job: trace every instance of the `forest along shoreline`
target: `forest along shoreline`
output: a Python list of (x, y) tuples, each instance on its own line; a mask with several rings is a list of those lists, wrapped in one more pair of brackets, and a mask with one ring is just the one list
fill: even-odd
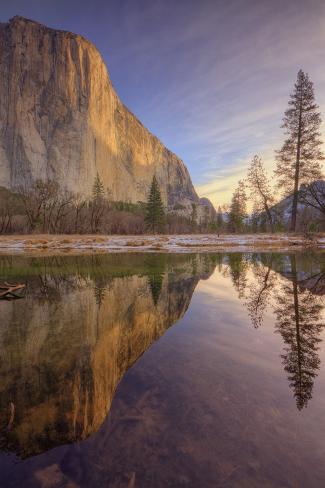
[(256, 249), (261, 250), (290, 250), (325, 249), (325, 234), (319, 234), (311, 236), (292, 234), (272, 234), (210, 235), (142, 235), (132, 236), (108, 235), (40, 235), (11, 235), (0, 236), (0, 254), (17, 253), (39, 253), (44, 254), (75, 252), (170, 252), (212, 252), (224, 250), (247, 251)]

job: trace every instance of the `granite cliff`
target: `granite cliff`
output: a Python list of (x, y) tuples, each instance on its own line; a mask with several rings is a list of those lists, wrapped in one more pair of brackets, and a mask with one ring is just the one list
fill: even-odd
[(123, 105), (113, 87), (105, 64), (99, 52), (93, 44), (79, 35), (49, 28), (36, 22), (16, 16), (7, 23), (0, 24), (0, 186), (11, 188), (27, 184), (36, 179), (56, 179), (61, 187), (84, 196), (90, 195), (95, 176), (98, 173), (112, 200), (134, 202), (146, 200), (148, 191), (153, 175), (157, 176), (165, 204), (172, 208), (177, 202), (190, 209), (192, 202), (200, 204), (185, 164), (145, 128), (137, 118)]

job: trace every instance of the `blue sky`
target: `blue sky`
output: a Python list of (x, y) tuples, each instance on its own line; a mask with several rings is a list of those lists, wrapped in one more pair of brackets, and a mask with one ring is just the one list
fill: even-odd
[(262, 156), (271, 172), (274, 167), (274, 151), (282, 142), (281, 120), (299, 68), (308, 72), (315, 85), (316, 99), (325, 115), (325, 0), (117, 0), (68, 1), (26, 0), (0, 0), (0, 15), (3, 22), (17, 14), (42, 22), (50, 26), (79, 33), (94, 42), (104, 58), (114, 85), (121, 99), (162, 142), (185, 161), (200, 196), (208, 196), (216, 205), (228, 202), (238, 179), (244, 177), (249, 161), (256, 152)]

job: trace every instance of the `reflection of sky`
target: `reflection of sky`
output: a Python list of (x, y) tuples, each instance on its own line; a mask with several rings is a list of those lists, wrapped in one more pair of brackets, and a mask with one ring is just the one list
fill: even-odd
[[(198, 300), (200, 304), (215, 322), (218, 326), (218, 330), (222, 329), (220, 336), (221, 341), (227, 340), (225, 348), (230, 355), (233, 348), (236, 343), (236, 358), (250, 362), (255, 361), (270, 371), (279, 370), (280, 365), (282, 370), (280, 356), (282, 352), (283, 342), (279, 334), (275, 334), (275, 322), (274, 307), (277, 306), (276, 294), (280, 292), (282, 285), (290, 286), (292, 282), (274, 271), (270, 273), (275, 279), (275, 284), (268, 298), (268, 304), (265, 310), (263, 322), (260, 328), (256, 331), (253, 327), (246, 308), (247, 299), (253, 286), (257, 285), (256, 276), (249, 267), (246, 274), (246, 284), (242, 298), (238, 299), (238, 293), (233, 286), (230, 276), (224, 276), (217, 268), (208, 280), (200, 280), (192, 300)], [(317, 392), (325, 390), (325, 328), (320, 335), (321, 342), (318, 354), (321, 361), (321, 373), (317, 379), (318, 385)], [(325, 308), (323, 307), (321, 316), (325, 324)], [(227, 268), (223, 265), (222, 272), (224, 273)], [(325, 306), (324, 297), (321, 301)], [(279, 357), (279, 362), (274, 360)]]
[[(263, 329), (257, 331), (253, 328), (244, 303), (245, 299), (239, 301), (237, 292), (234, 288), (229, 276), (225, 277), (216, 270), (209, 280), (200, 282), (196, 289), (196, 293), (192, 300), (196, 300), (197, 293), (200, 305), (204, 310), (204, 315), (209, 317), (208, 329), (211, 334), (210, 325), (215, 322), (215, 329), (214, 333), (218, 342), (218, 350), (236, 362), (246, 364), (254, 365), (265, 370), (270, 374), (277, 374), (282, 376), (281, 380), (284, 384), (286, 378), (282, 373), (283, 369), (278, 359), (281, 353), (282, 344), (279, 336), (274, 334), (274, 322), (272, 313), (270, 309), (266, 310)], [(248, 280), (244, 295), (248, 295), (253, 280)], [(248, 272), (248, 278), (252, 278), (252, 274)]]
[[(111, 409), (102, 426), (87, 439), (77, 444), (69, 443), (19, 462), (11, 455), (0, 453), (0, 486), (51, 486), (105, 486), (112, 481), (117, 486), (133, 486), (128, 481), (132, 473), (136, 473), (136, 486), (203, 486), (207, 488), (218, 486), (278, 487), (283, 486), (324, 487), (325, 378), (324, 355), (321, 356), (321, 368), (314, 382), (313, 397), (302, 411), (297, 410), (281, 357), (284, 351), (283, 337), (275, 332), (275, 321), (271, 306), (267, 311), (263, 325), (256, 331), (251, 325), (244, 300), (257, 282), (249, 262), (246, 285), (241, 301), (233, 286), (229, 268), (222, 266), (222, 272), (207, 265), (205, 276), (212, 272), (210, 277), (199, 281), (192, 296), (192, 287), (182, 286), (182, 277), (174, 277), (170, 268), (170, 294), (163, 292), (158, 301), (158, 310), (165, 311), (170, 302), (171, 310), (191, 300), (184, 316), (176, 323), (140, 357), (123, 377), (115, 394)], [(94, 380), (94, 394), (104, 391), (98, 388), (103, 371), (93, 355), (93, 374), (85, 377)], [(303, 263), (297, 258), (297, 270), (306, 270), (308, 276), (314, 276), (318, 265), (304, 256)], [(291, 281), (272, 269), (271, 274), (276, 284), (272, 294), (274, 298), (284, 284), (291, 286)], [(121, 365), (126, 352), (132, 349), (121, 348)], [(125, 287), (121, 283), (115, 290), (122, 293)], [(142, 337), (140, 333), (135, 344), (139, 347)], [(96, 346), (102, 353), (101, 341), (96, 341)], [(117, 482), (123, 473), (123, 485)], [(184, 280), (190, 280), (189, 276), (185, 271)], [(324, 352), (324, 341), (319, 345)], [(241, 270), (234, 265), (233, 271)]]
[(76, 1), (12, 0), (1, 4), (1, 20), (6, 20), (17, 13), (52, 26), (80, 33), (95, 43), (106, 61), (114, 84), (121, 98), (146, 126), (186, 162), (200, 196), (209, 196), (215, 204), (227, 202), (238, 179), (244, 175), (248, 161), (257, 151), (264, 157), (269, 168), (273, 167), (274, 150), (281, 144), (282, 136), (280, 126), (283, 113), (298, 70), (302, 68), (308, 72), (315, 84), (317, 100), (323, 110), (325, 106), (325, 73), (323, 65), (325, 33), (325, 2), (321, 0), (233, 0), (226, 2), (219, 0), (110, 0)]

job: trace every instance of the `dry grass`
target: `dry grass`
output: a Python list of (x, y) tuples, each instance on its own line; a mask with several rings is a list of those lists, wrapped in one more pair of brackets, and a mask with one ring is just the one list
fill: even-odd
[(325, 238), (325, 234), (318, 234), (313, 242), (307, 240), (301, 235), (290, 235), (280, 234), (274, 235), (260, 234), (258, 235), (223, 235), (219, 237), (215, 235), (179, 235), (131, 236), (111, 235), (107, 236), (101, 235), (48, 235), (0, 236), (0, 252), (4, 253), (13, 252), (46, 252), (50, 253), (72, 252), (76, 253), (93, 252), (144, 252), (148, 251), (185, 252), (209, 252), (236, 249), (266, 249), (278, 250), (292, 248), (321, 248), (322, 244), (316, 239)]
[(143, 241), (127, 241), (125, 244), (125, 246), (130, 247), (135, 247), (144, 246), (147, 244)]

